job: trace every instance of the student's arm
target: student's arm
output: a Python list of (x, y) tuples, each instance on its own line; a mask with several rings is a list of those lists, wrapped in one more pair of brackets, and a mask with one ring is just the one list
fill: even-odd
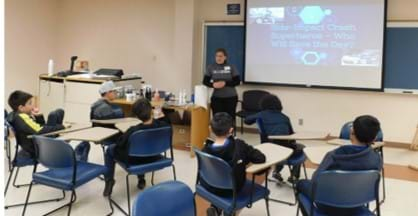
[(16, 123), (21, 131), (27, 134), (42, 134), (51, 132), (64, 129), (63, 125), (50, 126), (44, 125), (46, 126), (42, 126), (39, 124), (28, 115), (26, 114), (19, 114), (17, 120), (16, 118)]
[(123, 111), (120, 109), (113, 109), (112, 106), (103, 106), (96, 108), (93, 113), (93, 119), (99, 119), (97, 120), (106, 119), (122, 118), (123, 116)]
[(257, 164), (258, 163), (264, 163), (266, 161), (266, 157), (265, 156), (262, 152), (257, 149), (253, 148), (251, 145), (245, 144), (246, 146), (246, 152), (248, 156), (249, 160), (249, 162)]
[(254, 114), (246, 117), (245, 120), (245, 124), (251, 125), (255, 123), (256, 123), (257, 119), (260, 117), (258, 113), (256, 114)]
[(294, 132), (290, 119), (288, 117), (288, 121), (289, 133), (290, 135), (295, 133)]

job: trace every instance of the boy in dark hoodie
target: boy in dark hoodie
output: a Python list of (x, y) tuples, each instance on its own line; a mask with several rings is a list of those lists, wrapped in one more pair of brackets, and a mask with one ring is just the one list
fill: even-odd
[[(238, 192), (242, 189), (246, 180), (246, 168), (249, 163), (264, 163), (266, 159), (264, 154), (246, 143), (242, 140), (236, 139), (232, 136), (233, 132), (233, 118), (227, 113), (221, 112), (215, 114), (212, 119), (210, 125), (210, 129), (215, 136), (215, 141), (207, 140), (202, 151), (220, 158), (226, 161), (233, 169), (236, 187)], [(214, 187), (205, 182), (202, 178), (199, 183), (208, 190), (218, 195), (227, 197), (233, 194), (232, 190), (227, 190)], [(212, 215), (208, 212), (216, 211), (214, 206), (210, 207), (207, 214)]]
[[(38, 110), (34, 104), (34, 99), (31, 94), (21, 91), (14, 91), (9, 97), (8, 101), (9, 105), (14, 111), (8, 115), (7, 120), (13, 127), (16, 133), (16, 140), (18, 144), (24, 150), (19, 152), (22, 156), (35, 157), (35, 149), (33, 140), (27, 136), (33, 135), (38, 135), (61, 130), (65, 128), (63, 124), (64, 110), (58, 109), (48, 114), (47, 122), (45, 123), (43, 116), (38, 114)], [(90, 146), (88, 142), (81, 142), (76, 148), (77, 159), (80, 160), (87, 161)]]
[[(350, 139), (353, 145), (345, 145), (327, 153), (317, 170), (313, 173), (312, 180), (300, 180), (297, 186), (298, 192), (303, 194), (312, 199), (312, 182), (316, 181), (318, 174), (328, 170), (343, 170), (347, 171), (370, 170), (381, 170), (383, 165), (380, 155), (372, 149), (371, 145), (375, 140), (377, 135), (380, 130), (380, 123), (375, 117), (367, 115), (356, 117), (353, 123), (353, 127), (351, 128)], [(328, 215), (352, 215), (358, 208), (336, 208), (319, 204), (318, 208)], [(305, 209), (302, 208), (303, 215), (308, 215)]]

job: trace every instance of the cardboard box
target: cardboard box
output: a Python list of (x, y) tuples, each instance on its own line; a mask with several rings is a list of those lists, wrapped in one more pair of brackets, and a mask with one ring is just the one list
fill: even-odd
[(184, 148), (188, 148), (190, 147), (191, 139), (191, 129), (189, 125), (173, 125), (175, 124), (172, 125), (173, 131), (173, 147)]

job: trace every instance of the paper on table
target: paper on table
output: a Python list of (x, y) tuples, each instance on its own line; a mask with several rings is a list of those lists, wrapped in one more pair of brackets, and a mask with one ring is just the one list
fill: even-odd
[(194, 101), (195, 105), (202, 107), (206, 109), (207, 109), (208, 101), (208, 91), (206, 86), (202, 85), (196, 85), (195, 88), (194, 95), (195, 93)]

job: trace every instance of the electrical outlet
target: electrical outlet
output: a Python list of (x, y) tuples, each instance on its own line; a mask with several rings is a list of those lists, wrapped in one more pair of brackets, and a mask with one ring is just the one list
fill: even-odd
[(298, 119), (298, 124), (301, 126), (303, 126), (304, 120), (302, 119)]

